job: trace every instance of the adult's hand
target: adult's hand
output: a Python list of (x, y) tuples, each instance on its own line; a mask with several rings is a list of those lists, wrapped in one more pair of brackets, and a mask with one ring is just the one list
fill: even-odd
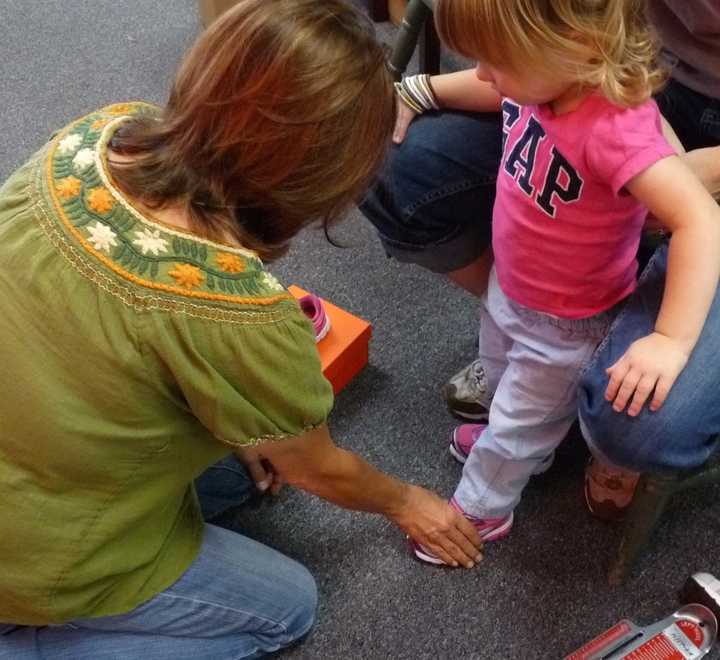
[(454, 567), (461, 565), (470, 568), (482, 559), (482, 542), (474, 526), (463, 516), (446, 502), (433, 493), (417, 486), (408, 485), (405, 500), (396, 512), (391, 512), (388, 517), (392, 520), (415, 541), (429, 550), (447, 564)]
[(269, 461), (263, 457), (255, 447), (236, 449), (235, 454), (239, 461), (246, 467), (258, 490), (264, 493), (268, 492), (273, 495), (278, 495), (284, 483), (283, 479), (277, 472)]
[(402, 143), (406, 135), (409, 126), (416, 116), (418, 114), (404, 103), (400, 97), (396, 94), (397, 115), (392, 139), (395, 144), (399, 144)]
[(258, 454), (269, 461), (275, 471), (285, 482), (346, 508), (382, 514), (395, 523), (415, 540), (434, 552), (450, 565), (471, 567), (481, 559), (481, 542), (476, 530), (466, 519), (437, 496), (426, 490), (406, 483), (379, 471), (353, 452), (337, 447), (332, 440), (325, 425), (305, 433), (300, 437), (265, 443), (257, 447)]
[[(491, 84), (483, 80), (479, 80), (476, 74), (476, 68), (467, 70), (432, 76), (432, 87), (439, 106), (444, 109), (472, 112), (499, 112), (501, 107), (501, 97)], [(410, 124), (417, 114), (397, 97), (398, 108), (397, 119), (392, 141), (399, 145), (404, 139)]]

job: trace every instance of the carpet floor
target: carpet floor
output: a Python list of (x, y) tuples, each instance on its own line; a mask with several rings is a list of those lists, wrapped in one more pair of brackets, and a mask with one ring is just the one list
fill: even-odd
[[(708, 488), (676, 497), (630, 581), (624, 587), (609, 588), (605, 573), (619, 542), (619, 530), (589, 517), (582, 498), (582, 476), (587, 453), (580, 440), (565, 442), (551, 471), (532, 481), (517, 511), (517, 522), (509, 538), (488, 548), (485, 561), (471, 572), (429, 568), (410, 559), (402, 534), (382, 517), (345, 511), (302, 493), (287, 491), (281, 498), (258, 509), (235, 511), (222, 522), (303, 562), (317, 578), (321, 601), (316, 627), (305, 642), (283, 655), (295, 659), (455, 658), (531, 660), (560, 658), (623, 617), (646, 624), (675, 610), (677, 590), (693, 571), (720, 572), (717, 537), (720, 530), (720, 489)], [(446, 378), (472, 359), (476, 347), (477, 301), (436, 275), (387, 259), (369, 224), (355, 211), (333, 233), (346, 248), (334, 248), (319, 231), (307, 230), (273, 271), (287, 284), (297, 283), (373, 323), (369, 366), (339, 395), (330, 424), (338, 444), (356, 451), (387, 472), (449, 496), (461, 472), (447, 452), (448, 435), (455, 422), (447, 413), (438, 391)], [(136, 99), (163, 102), (174, 67), (200, 28), (195, 0), (117, 2), (113, 0), (0, 0), (0, 82), (4, 101), (0, 121), (0, 181), (68, 120), (108, 103)], [(379, 37), (390, 40), (394, 29), (381, 24)]]

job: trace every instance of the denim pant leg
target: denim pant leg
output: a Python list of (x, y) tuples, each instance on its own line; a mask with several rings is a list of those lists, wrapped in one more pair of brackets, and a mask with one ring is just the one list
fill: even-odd
[(403, 262), (415, 263), (436, 272), (445, 273), (460, 269), (476, 260), (491, 244), (490, 231), (497, 173), (501, 154), (501, 120), (498, 114), (445, 112), (424, 114), (413, 121), (403, 144), (393, 146), (383, 170), (359, 208), (375, 226), (387, 254)]
[(15, 628), (0, 637), (0, 660), (232, 660), (258, 657), (287, 646), (304, 636), (313, 624), (317, 601), (316, 584), (308, 571), (298, 563), (269, 548), (236, 533), (206, 524), (203, 544), (199, 555), (180, 579), (169, 588), (127, 614), (77, 621), (61, 626)]
[(667, 245), (662, 245), (657, 251), (641, 276), (637, 289), (618, 316), (607, 337), (600, 346), (583, 378), (579, 388), (579, 411), (583, 433), (592, 451), (616, 465), (641, 472), (694, 468), (705, 462), (718, 445), (717, 435), (720, 431), (720, 311), (720, 292), (716, 294), (702, 333), (688, 363), (674, 384), (663, 406), (656, 412), (649, 412), (647, 403), (637, 417), (631, 418), (625, 413), (616, 413), (604, 398), (608, 380), (605, 370), (619, 359), (633, 341), (653, 331), (663, 294), (667, 264)]
[(211, 466), (195, 480), (195, 486), (204, 519), (209, 520), (221, 514), (228, 509), (239, 506), (249, 499), (256, 491), (255, 486), (246, 469), (234, 455), (230, 455)]
[(671, 80), (656, 97), (657, 102), (662, 113), (674, 129), (683, 145), (688, 151), (704, 147), (716, 146), (720, 144), (720, 99), (713, 99), (688, 88), (677, 81)]
[(608, 327), (610, 316), (606, 314), (578, 321), (552, 318), (525, 308), (509, 300), (500, 290), (493, 270), (488, 289), (489, 311), (498, 327), (511, 339), (512, 345), (507, 355), (508, 365), (501, 378), (490, 409), (489, 424), (473, 447), (465, 464), (461, 480), (453, 497), (466, 513), (481, 518), (496, 518), (505, 516), (515, 508), (523, 490), (534, 470), (564, 439), (577, 414), (577, 386), (581, 372)]

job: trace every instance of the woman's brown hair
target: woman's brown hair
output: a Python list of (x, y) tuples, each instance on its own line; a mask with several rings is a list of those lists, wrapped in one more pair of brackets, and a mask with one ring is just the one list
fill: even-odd
[(375, 40), (372, 26), (362, 14), (341, 0), (242, 0), (208, 28), (187, 54), (175, 78), (167, 106), (159, 117), (133, 120), (117, 132), (110, 145), (114, 152), (132, 157), (132, 165), (110, 164), (117, 185), (152, 209), (175, 203), (184, 204), (194, 232), (219, 241), (229, 235), (267, 260), (283, 255), (291, 238), (305, 225), (321, 219), (326, 227), (341, 216), (362, 193), (381, 162), (391, 134), (395, 113), (391, 76), (386, 69), (384, 51)]

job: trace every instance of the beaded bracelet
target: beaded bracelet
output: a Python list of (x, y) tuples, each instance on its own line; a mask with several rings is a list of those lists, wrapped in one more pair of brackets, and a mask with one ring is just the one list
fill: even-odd
[(431, 110), (439, 110), (440, 107), (433, 89), (429, 74), (421, 74), (403, 78), (401, 82), (395, 83), (395, 89), (397, 94), (408, 107), (418, 114)]

